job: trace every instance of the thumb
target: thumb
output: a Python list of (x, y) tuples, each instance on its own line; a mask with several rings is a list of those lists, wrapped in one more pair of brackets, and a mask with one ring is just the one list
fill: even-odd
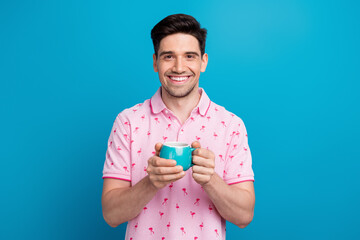
[(191, 148), (201, 148), (201, 144), (197, 141), (194, 141), (191, 146), (193, 147)]
[(156, 155), (159, 156), (160, 152), (161, 149), (163, 144), (161, 143), (156, 143), (155, 147)]

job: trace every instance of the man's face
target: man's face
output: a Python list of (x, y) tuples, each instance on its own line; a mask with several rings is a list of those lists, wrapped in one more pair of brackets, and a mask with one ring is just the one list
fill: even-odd
[(201, 59), (201, 54), (198, 40), (192, 35), (181, 33), (177, 33), (165, 37), (161, 40), (158, 52), (158, 58), (154, 53), (153, 60), (154, 71), (159, 73), (159, 78), (163, 89), (171, 96), (179, 98), (187, 96), (193, 91), (197, 90), (199, 81), (200, 73), (205, 71), (207, 64), (208, 57), (206, 52)]

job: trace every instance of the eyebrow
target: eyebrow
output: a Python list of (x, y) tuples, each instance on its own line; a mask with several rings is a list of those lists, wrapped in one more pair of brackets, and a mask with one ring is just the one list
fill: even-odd
[[(159, 56), (159, 57), (163, 55), (170, 54), (174, 54), (174, 52), (172, 51), (164, 51), (160, 53)], [(201, 56), (196, 52), (190, 51), (184, 53), (187, 54), (193, 54), (197, 56)]]

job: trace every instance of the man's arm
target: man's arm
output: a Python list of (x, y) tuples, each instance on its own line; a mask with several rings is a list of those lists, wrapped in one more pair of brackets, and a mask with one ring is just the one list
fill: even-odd
[(229, 185), (215, 173), (214, 169), (215, 167), (215, 158), (213, 153), (209, 150), (200, 148), (200, 143), (195, 142), (191, 145), (196, 149), (193, 153), (193, 163), (195, 164), (193, 167), (193, 177), (196, 182), (201, 185), (214, 204), (221, 216), (228, 221), (229, 221), (242, 228), (246, 227), (252, 220), (253, 216), (255, 201), (255, 196), (253, 182), (250, 181)]
[(102, 207), (104, 219), (110, 226), (115, 227), (134, 218), (142, 211), (144, 207), (156, 194), (158, 190), (170, 183), (181, 179), (185, 174), (181, 166), (176, 166), (176, 161), (164, 159), (159, 157), (159, 154), (162, 144), (156, 144), (155, 149), (157, 154), (148, 160), (147, 176), (133, 186), (127, 181), (117, 179), (107, 178), (104, 179), (102, 198)]
[(203, 185), (205, 191), (214, 204), (216, 208), (222, 217), (228, 221), (229, 221), (241, 228), (245, 227), (252, 221), (253, 217), (255, 201), (255, 196), (253, 183), (252, 181), (248, 181), (231, 185), (226, 184), (219, 176), (215, 173), (207, 184)]
[(102, 204), (102, 209), (104, 218), (107, 223), (112, 227), (116, 227), (122, 223), (126, 222), (131, 219), (132, 219), (138, 215), (146, 204), (154, 197), (157, 191), (149, 182), (148, 175), (131, 188), (130, 182), (122, 180), (110, 178), (105, 178), (103, 183)]

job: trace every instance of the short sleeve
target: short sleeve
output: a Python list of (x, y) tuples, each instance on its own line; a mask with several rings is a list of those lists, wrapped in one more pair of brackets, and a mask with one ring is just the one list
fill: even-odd
[(130, 140), (129, 129), (130, 123), (124, 119), (121, 112), (116, 118), (113, 125), (108, 141), (108, 145), (106, 153), (106, 157), (103, 170), (103, 178), (114, 178), (129, 181), (131, 181), (130, 166)]
[(252, 159), (250, 150), (248, 142), (248, 138), (246, 129), (244, 124), (242, 120), (238, 119), (233, 125), (233, 129), (230, 143), (226, 159), (225, 169), (223, 178), (225, 182), (229, 185), (246, 181), (254, 181), (254, 175), (252, 167)]

